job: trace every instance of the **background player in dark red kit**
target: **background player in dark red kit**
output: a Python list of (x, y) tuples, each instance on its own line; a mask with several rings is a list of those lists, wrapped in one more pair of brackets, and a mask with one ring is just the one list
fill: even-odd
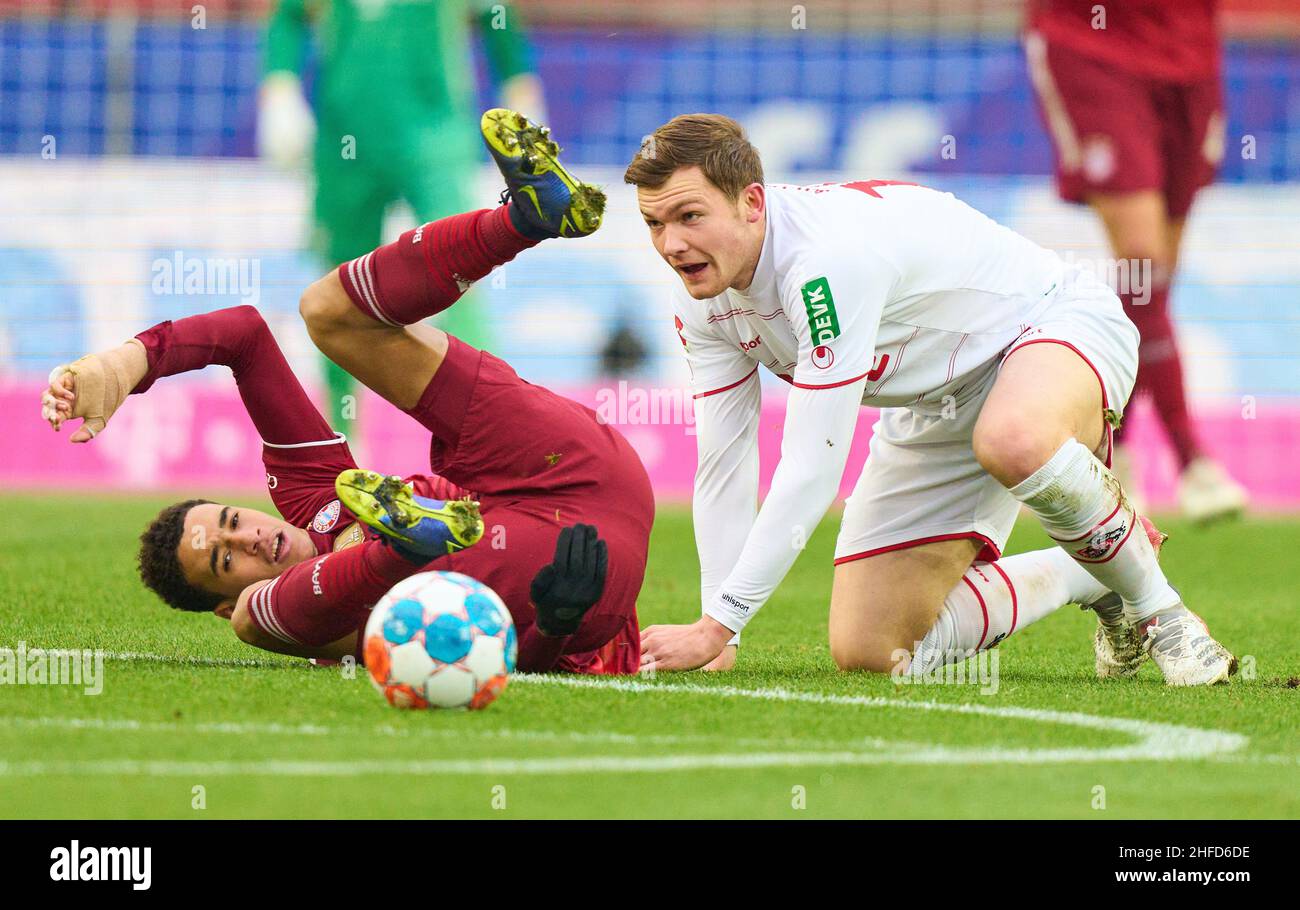
[[(259, 313), (247, 306), (160, 324), (117, 348), (55, 372), (42, 406), (55, 429), (70, 416), (87, 418), (72, 441), (89, 442), (130, 392), (144, 392), (160, 377), (219, 363), (230, 367), (263, 442), (268, 489), (284, 520), (249, 509), (192, 499), (165, 509), (143, 537), (141, 568), (145, 582), (174, 607), (215, 612), (231, 621), (241, 639), (264, 649), (313, 657), (336, 657), (355, 652), (357, 634), (374, 602), (398, 580), (423, 569), (457, 571), (483, 581), (503, 597), (518, 629), (520, 670), (598, 673), (636, 673), (641, 655), (635, 603), (643, 579), (654, 506), (648, 478), (636, 454), (616, 430), (599, 422), (593, 411), (520, 379), (507, 364), (431, 327), (412, 324), (451, 305), (473, 281), (548, 236), (589, 234), (599, 224), (602, 199), (564, 174), (565, 193), (543, 184), (531, 220), (514, 203), (428, 223), (317, 281), (302, 297), (301, 312), (322, 351), (430, 430), (432, 474), (409, 478), (417, 494), (441, 500), (471, 495), (479, 501), (487, 535), (474, 546), (427, 562), (400, 551), (358, 525), (335, 497), (335, 477), (355, 466), (344, 439), (329, 428), (299, 385)], [(602, 585), (586, 600), (587, 579), (572, 575), (597, 553), (597, 530), (608, 554)], [(563, 173), (553, 160), (545, 173)]]
[[(1215, 19), (1217, 0), (1125, 0), (1119, 3), (1097, 3), (1092, 0), (1030, 0), (1026, 42), (1030, 73), (1056, 153), (1058, 191), (1064, 200), (1088, 204), (1103, 221), (1114, 255), (1122, 261), (1150, 263), (1144, 287), (1118, 288), (1127, 314), (1141, 332), (1140, 363), (1134, 394), (1149, 394), (1175, 451), (1180, 469), (1179, 500), (1184, 513), (1203, 521), (1240, 510), (1246, 503), (1245, 491), (1202, 451), (1187, 408), (1181, 362), (1169, 308), (1169, 294), (1185, 223), (1198, 189), (1211, 182), (1225, 149), (1220, 76), (1220, 48)], [(1123, 431), (1117, 434), (1116, 473), (1128, 473)], [(1135, 488), (1130, 479), (1122, 476), (1126, 491)]]

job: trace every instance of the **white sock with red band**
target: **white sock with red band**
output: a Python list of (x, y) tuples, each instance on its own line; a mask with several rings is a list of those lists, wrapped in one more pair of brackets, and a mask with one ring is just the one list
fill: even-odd
[(965, 659), (972, 654), (995, 646), (1012, 633), (1033, 623), (1068, 603), (1088, 603), (1107, 593), (1107, 589), (1059, 549), (1052, 548), (1006, 557), (993, 563), (975, 562), (947, 597), (934, 625), (916, 649), (909, 673), (924, 674), (938, 667)]
[(1113, 474), (1082, 444), (1071, 438), (1035, 473), (1009, 491), (1036, 515), (1046, 531), (1068, 555), (1103, 585), (1123, 598), (1126, 618), (1136, 623), (1181, 602), (1181, 596), (1171, 587), (1157, 562), (1156, 553)]

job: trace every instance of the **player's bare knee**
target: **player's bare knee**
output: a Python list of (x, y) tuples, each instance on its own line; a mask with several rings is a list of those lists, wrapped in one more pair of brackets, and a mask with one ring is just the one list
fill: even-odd
[(886, 650), (874, 648), (868, 649), (837, 649), (832, 647), (832, 657), (838, 669), (845, 672), (860, 672), (889, 673), (893, 666), (893, 662), (890, 658), (893, 649)]
[(309, 286), (300, 297), (299, 312), (310, 333), (315, 337), (344, 327), (354, 308), (332, 272)]
[(978, 422), (973, 435), (972, 446), (976, 459), (983, 468), (1005, 486), (1014, 486), (1032, 475), (1049, 460), (1064, 440), (1055, 438), (1061, 434), (1027, 420), (993, 420)]
[(300, 297), (299, 306), (299, 313), (309, 330), (318, 330), (326, 326), (330, 319), (331, 306), (327, 296), (317, 287), (318, 282), (307, 287)]
[(833, 637), (830, 646), (832, 658), (839, 670), (847, 672), (861, 672), (890, 673), (898, 663), (900, 656), (905, 656), (910, 653), (907, 644), (900, 641), (893, 641), (891, 636), (881, 636), (865, 641), (838, 641)]

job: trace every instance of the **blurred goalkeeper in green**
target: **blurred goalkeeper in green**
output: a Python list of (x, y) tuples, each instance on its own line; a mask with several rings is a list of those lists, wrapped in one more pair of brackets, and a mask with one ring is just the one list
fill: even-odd
[[(532, 54), (518, 13), (509, 3), (490, 0), (280, 0), (270, 18), (266, 39), (265, 74), (259, 94), (258, 153), (287, 170), (301, 165), (311, 147), (315, 176), (313, 248), (332, 265), (350, 260), (380, 245), (384, 214), (391, 203), (405, 199), (420, 224), (472, 208), (469, 193), (480, 158), (475, 74), (470, 41), (474, 30), (482, 35), (493, 80), (504, 105), (537, 118), (544, 117), (541, 84), (532, 67)], [(467, 299), (448, 311), (441, 327), (479, 349), (492, 347), (480, 300)], [(336, 428), (352, 413), (343, 406), (354, 380), (332, 362), (325, 361), (331, 420)], [(314, 35), (319, 51), (314, 88), (314, 113), (304, 94), (301, 75), (309, 39)]]

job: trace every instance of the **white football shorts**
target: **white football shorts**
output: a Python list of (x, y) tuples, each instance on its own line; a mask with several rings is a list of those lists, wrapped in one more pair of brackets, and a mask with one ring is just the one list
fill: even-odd
[(1055, 343), (1069, 346), (1089, 364), (1101, 383), (1104, 409), (1108, 410), (1105, 437), (1095, 453), (1109, 466), (1112, 447), (1112, 426), (1122, 414), (1136, 379), (1139, 334), (1113, 290), (1085, 274), (1072, 275), (1052, 297), (1029, 327), (996, 357), (970, 373), (975, 390), (947, 413), (920, 413), (908, 408), (885, 408), (874, 426), (868, 459), (851, 495), (847, 499), (835, 555), (835, 565), (934, 541), (971, 538), (984, 544), (977, 559), (992, 560), (1000, 555), (1019, 512), (1020, 503), (977, 463), (972, 447), (972, 434), (983, 404), (997, 377), (1000, 365), (1010, 353), (1028, 344)]

